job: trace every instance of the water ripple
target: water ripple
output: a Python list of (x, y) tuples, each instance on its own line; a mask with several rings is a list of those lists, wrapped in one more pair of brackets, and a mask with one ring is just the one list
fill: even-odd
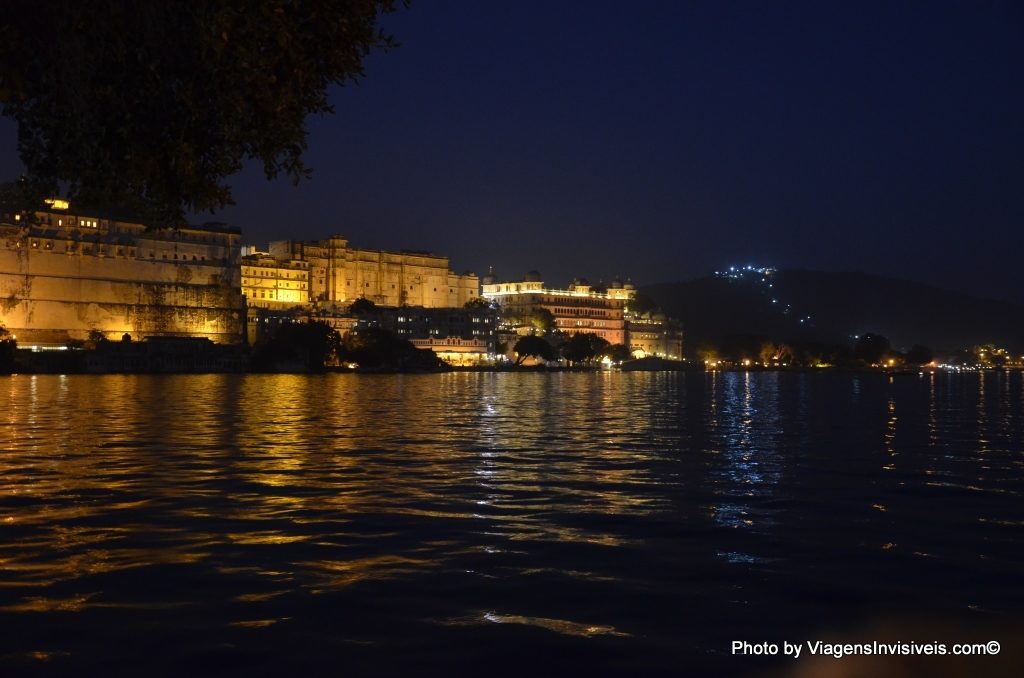
[(340, 661), (365, 673), (397, 671), (415, 656), (443, 663), (496, 653), (515, 663), (522, 642), (543, 645), (577, 669), (676, 668), (719, 653), (733, 637), (798, 636), (803, 629), (880, 614), (1020, 614), (1024, 606), (1020, 497), (1024, 490), (1024, 387), (1019, 373), (936, 375), (904, 381), (870, 375), (743, 373), (707, 374), (562, 374), (87, 376), (17, 376), (0, 381), (0, 612), (0, 668), (89, 673), (106, 666), (105, 647), (125, 647), (126, 661), (184, 671), (214, 657), (241, 672), (282, 670), (281, 656), (299, 657), (314, 674)]

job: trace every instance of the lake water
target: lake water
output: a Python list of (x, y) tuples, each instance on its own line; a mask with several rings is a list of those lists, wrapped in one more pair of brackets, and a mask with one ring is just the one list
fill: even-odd
[(205, 674), (255, 675), (530, 674), (729, 674), (812, 667), (808, 660), (732, 656), (730, 641), (870, 640), (891, 637), (921, 641), (998, 640), (1002, 656), (973, 659), (977, 676), (1019, 658), (1024, 600), (1024, 390), (1021, 373), (908, 376), (734, 372), (730, 373), (458, 373), (427, 375), (14, 376), (0, 381), (0, 675)]

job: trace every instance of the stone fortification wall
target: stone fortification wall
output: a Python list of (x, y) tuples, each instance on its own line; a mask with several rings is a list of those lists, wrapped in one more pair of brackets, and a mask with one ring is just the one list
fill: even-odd
[(7, 223), (0, 226), (0, 321), (17, 337), (19, 344), (59, 344), (86, 339), (93, 329), (104, 333), (108, 338), (119, 339), (126, 333), (137, 339), (153, 335), (205, 337), (219, 343), (238, 343), (244, 339), (244, 300), (239, 289), (237, 233), (209, 232), (197, 229), (154, 232), (137, 225), (89, 220), (92, 230), (49, 223), (26, 225)]

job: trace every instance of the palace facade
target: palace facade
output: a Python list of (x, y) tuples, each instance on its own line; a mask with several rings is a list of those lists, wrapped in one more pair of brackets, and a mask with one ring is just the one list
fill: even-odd
[(660, 312), (649, 312), (641, 314), (627, 314), (626, 327), (629, 348), (634, 358), (658, 357), (681, 361), (683, 354), (683, 331), (680, 323)]
[(594, 334), (613, 344), (626, 344), (625, 303), (635, 295), (634, 285), (616, 280), (605, 290), (595, 290), (585, 279), (577, 279), (564, 290), (545, 287), (539, 272), (530, 270), (521, 280), (499, 282), (492, 272), (483, 278), (482, 296), (500, 306), (502, 320), (514, 322), (531, 317), (538, 310), (548, 311), (553, 318), (556, 330), (568, 335), (579, 333)]
[(372, 312), (361, 315), (353, 329), (357, 332), (366, 327), (378, 327), (388, 330), (400, 338), (409, 340), (417, 348), (431, 350), (451, 365), (472, 365), (490, 362), (495, 354), (497, 311), (488, 305), (473, 305), (469, 307), (447, 308), (405, 307), (395, 308), (379, 308)]
[(244, 341), (244, 300), (239, 286), (240, 231), (219, 224), (158, 229), (74, 209), (64, 201), (52, 200), (48, 210), (15, 212), (0, 215), (0, 320), (23, 347), (59, 347), (101, 334), (108, 339), (172, 336), (206, 338), (219, 343), (238, 343)]
[(309, 302), (331, 305), (346, 304), (360, 298), (365, 298), (382, 307), (419, 306), (427, 308), (448, 308), (459, 307), (478, 295), (479, 278), (471, 272), (457, 274), (449, 268), (449, 258), (419, 251), (394, 252), (350, 247), (346, 238), (337, 235), (325, 240), (307, 241), (286, 240), (270, 242), (268, 255), (279, 262), (292, 261), (306, 262), (309, 272)]
[(241, 268), (242, 289), (248, 301), (248, 339), (251, 344), (270, 334), (281, 323), (303, 318), (325, 322), (343, 334), (359, 329), (357, 320), (348, 310), (357, 299), (368, 299), (378, 307), (372, 318), (374, 326), (383, 327), (422, 348), (430, 348), (447, 360), (460, 364), (485, 361), (494, 348), (493, 311), (487, 329), (479, 324), (484, 312), (472, 314), (464, 307), (467, 301), (478, 297), (478, 277), (472, 273), (456, 274), (449, 267), (449, 258), (422, 252), (393, 252), (349, 247), (346, 238), (335, 236), (323, 241), (271, 241), (266, 252), (244, 247)]
[[(344, 333), (358, 329), (367, 315), (353, 316), (350, 305), (365, 298), (379, 307), (371, 322), (457, 363), (489, 361), (498, 348), (499, 333), (530, 333), (539, 321), (564, 336), (585, 332), (628, 347), (635, 355), (682, 356), (682, 331), (678, 324), (660, 314), (632, 315), (625, 306), (637, 294), (634, 285), (615, 280), (605, 289), (578, 278), (565, 289), (546, 288), (539, 273), (532, 271), (519, 280), (499, 282), (492, 272), (481, 281), (472, 273), (455, 274), (449, 267), (449, 258), (422, 252), (355, 249), (341, 236), (312, 241), (274, 241), (265, 252), (240, 245), (240, 231), (220, 224), (158, 228), (73, 209), (66, 202), (53, 200), (48, 210), (0, 214), (0, 321), (23, 347), (58, 348), (97, 338), (139, 340), (148, 337), (191, 337), (223, 344), (252, 343), (272, 333), (279, 324), (317, 318)], [(481, 295), (495, 306), (467, 303)]]
[(241, 287), (249, 308), (261, 308), (280, 309), (309, 304), (310, 299), (309, 288), (309, 263), (301, 260), (277, 260), (265, 252), (260, 252), (251, 247), (243, 247), (241, 263)]

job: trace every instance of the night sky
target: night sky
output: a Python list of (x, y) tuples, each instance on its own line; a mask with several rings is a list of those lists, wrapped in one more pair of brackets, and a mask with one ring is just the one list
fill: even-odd
[[(315, 178), (295, 189), (287, 180), (268, 184), (256, 166), (234, 179), (237, 206), (215, 216), (197, 214), (192, 221), (221, 220), (243, 228), (246, 242), (345, 234), (356, 247), (423, 249), (450, 256), (453, 268), (512, 277), (537, 267), (549, 284), (561, 286), (578, 274), (594, 280), (628, 276), (638, 284), (690, 279), (729, 264), (867, 271), (1018, 301), (1024, 300), (1024, 267), (1019, 264), (1024, 217), (1024, 9), (1013, 3), (879, 3), (485, 2), (421, 0), (383, 22), (403, 46), (370, 58), (362, 84), (333, 91), (336, 116), (311, 119), (308, 158)], [(5, 175), (17, 175), (13, 124), (4, 119), (0, 127)]]

